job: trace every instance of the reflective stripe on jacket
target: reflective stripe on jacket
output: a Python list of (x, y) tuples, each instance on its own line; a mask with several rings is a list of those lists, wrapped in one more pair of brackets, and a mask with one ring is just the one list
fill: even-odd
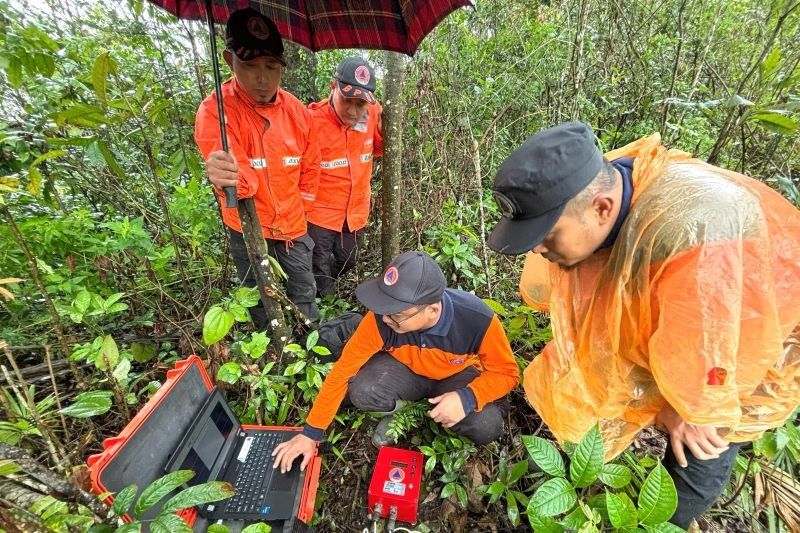
[(344, 125), (335, 113), (329, 100), (312, 103), (309, 107), (321, 152), (321, 170), (317, 198), (308, 213), (309, 222), (333, 231), (341, 231), (346, 220), (350, 231), (355, 231), (365, 226), (369, 215), (371, 195), (370, 182), (373, 166), (373, 158), (382, 155), (383, 139), (378, 130), (378, 125), (381, 109), (379, 104), (369, 105), (366, 120), (355, 127)]
[[(258, 106), (241, 88), (234, 77), (222, 85), (228, 140), (231, 152), (237, 160), (239, 172), (238, 198), (254, 198), (256, 209), (265, 237), (273, 239), (290, 240), (306, 234), (306, 211), (316, 197), (319, 175), (319, 149), (308, 111), (298, 99), (280, 88), (273, 103)], [(201, 103), (196, 116), (195, 139), (205, 160), (212, 151), (221, 150), (216, 94), (212, 94)], [(224, 194), (220, 189), (216, 191), (222, 202), (223, 223), (238, 232), (242, 231), (237, 208), (224, 208)]]

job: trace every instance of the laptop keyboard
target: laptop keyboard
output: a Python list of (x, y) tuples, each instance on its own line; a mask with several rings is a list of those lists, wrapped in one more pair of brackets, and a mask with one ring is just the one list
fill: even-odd
[(269, 488), (269, 482), (272, 475), (283, 475), (277, 470), (273, 470), (272, 465), (274, 460), (271, 454), (276, 446), (283, 441), (285, 433), (279, 432), (260, 432), (252, 435), (252, 441), (243, 466), (239, 468), (236, 478), (233, 484), (236, 489), (236, 494), (227, 501), (226, 511), (230, 513), (244, 513), (265, 514), (269, 513), (269, 507), (264, 504)]

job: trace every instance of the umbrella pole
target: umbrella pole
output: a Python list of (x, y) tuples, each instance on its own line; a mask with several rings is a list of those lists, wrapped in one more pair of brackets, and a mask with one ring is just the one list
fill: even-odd
[[(281, 304), (294, 310), (299, 322), (309, 329), (313, 329), (313, 324), (285, 297), (276, 283), (267, 258), (268, 250), (252, 197), (238, 202), (235, 187), (225, 187), (226, 207), (236, 207), (238, 213), (249, 261), (260, 293), (261, 304), (267, 316), (273, 347), (278, 357), (278, 373), (283, 371), (282, 355), (284, 346), (290, 342), (291, 332), (286, 323)], [(205, 0), (207, 19), (209, 32), (220, 128), (221, 143), (224, 151), (228, 152), (229, 148), (226, 132), (220, 74), (212, 10), (213, 4), (212, 0)]]
[[(221, 87), (221, 79), (214, 26), (213, 11), (213, 0), (206, 0), (205, 2), (210, 41), (215, 87), (217, 97), (216, 99), (217, 103), (222, 147), (225, 152), (229, 151), (227, 136), (225, 126), (225, 122), (223, 102), (223, 97)], [(225, 195), (227, 208), (232, 208), (237, 206), (237, 196), (235, 187), (223, 187)]]

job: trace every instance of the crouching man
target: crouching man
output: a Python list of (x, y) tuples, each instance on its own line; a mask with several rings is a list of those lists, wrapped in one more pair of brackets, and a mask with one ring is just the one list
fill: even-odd
[(378, 447), (394, 443), (387, 434), (392, 413), (405, 403), (427, 398), (431, 406), (429, 416), (439, 424), (482, 445), (497, 439), (503, 434), (504, 415), (508, 406), (506, 396), (519, 382), (519, 370), (499, 319), (480, 298), (464, 291), (446, 288), (445, 277), (433, 258), (424, 252), (410, 251), (395, 258), (380, 277), (361, 283), (356, 290), (357, 299), (369, 310), (344, 348), (341, 356), (328, 375), (308, 416), (303, 432), (277, 447), (273, 467), (286, 472), (296, 458), (303, 456), (301, 468), (305, 468), (317, 444), (334, 418), (343, 400), (361, 410), (388, 413), (377, 426), (372, 441)]

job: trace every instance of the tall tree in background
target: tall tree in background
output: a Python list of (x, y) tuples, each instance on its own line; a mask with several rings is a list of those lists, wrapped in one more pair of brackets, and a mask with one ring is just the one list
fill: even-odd
[(402, 98), (403, 70), (403, 59), (400, 53), (386, 52), (386, 74), (384, 78), (385, 97), (383, 111), (384, 149), (382, 167), (382, 207), (381, 222), (382, 262), (384, 269), (393, 258), (400, 253), (400, 196), (402, 144), (402, 127), (405, 105)]

